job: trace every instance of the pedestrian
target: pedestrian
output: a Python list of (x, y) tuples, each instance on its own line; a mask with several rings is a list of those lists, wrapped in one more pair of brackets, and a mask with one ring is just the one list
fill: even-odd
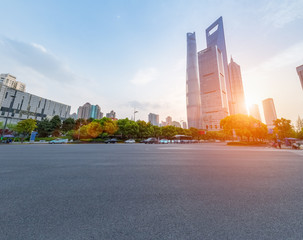
[(281, 140), (279, 139), (278, 138), (277, 142), (280, 149), (281, 149)]

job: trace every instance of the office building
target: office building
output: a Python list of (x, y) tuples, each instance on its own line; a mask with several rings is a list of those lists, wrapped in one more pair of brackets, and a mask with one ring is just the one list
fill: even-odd
[(194, 31), (193, 33), (187, 33), (187, 58), (186, 81), (186, 93), (187, 115), (188, 127), (200, 128), (200, 109), (201, 107), (198, 74), (197, 56), (196, 39)]
[(101, 109), (99, 105), (91, 105), (91, 104), (87, 102), (82, 106), (79, 107), (78, 110), (77, 118), (80, 119), (87, 119), (91, 118), (96, 119), (101, 119), (103, 116), (103, 112), (102, 114)]
[(273, 120), (274, 122), (277, 118), (275, 107), (274, 103), (272, 98), (269, 98), (262, 101), (264, 114), (266, 123), (269, 129), (270, 128), (274, 128)]
[(149, 121), (152, 125), (156, 126), (159, 126), (159, 115), (153, 113), (149, 113), (148, 118), (148, 123)]
[(182, 127), (183, 129), (187, 129), (187, 123), (183, 121), (182, 123)]
[(260, 121), (261, 121), (261, 117), (258, 105), (256, 104), (254, 104), (250, 106), (249, 113), (251, 116)]
[(296, 69), (299, 76), (302, 88), (303, 90), (303, 65), (299, 66), (296, 68)]
[(16, 89), (8, 86), (0, 82), (0, 122), (4, 122), (7, 118), (7, 123), (16, 123), (22, 120), (27, 119), (34, 119), (38, 121), (45, 119), (49, 119), (56, 115), (57, 115), (63, 120), (69, 117), (71, 107), (67, 105), (50, 100), (22, 91)]
[(200, 86), (201, 110), (201, 126), (203, 129), (214, 130), (220, 130), (220, 123), (221, 119), (225, 118), (229, 114), (228, 109), (228, 103), (226, 89), (223, 60), (223, 56), (221, 51), (219, 50), (217, 46), (211, 46), (206, 49), (201, 51), (198, 53), (199, 69)]
[(20, 91), (25, 92), (26, 86), (24, 83), (17, 81), (15, 76), (8, 74), (0, 74), (0, 84), (2, 84), (9, 87)]
[(230, 113), (233, 114), (247, 114), (247, 110), (246, 108), (244, 92), (243, 85), (242, 81), (241, 70), (239, 65), (233, 61), (232, 57), (231, 60), (229, 64), (229, 70), (230, 78), (231, 92), (232, 100), (230, 109)]
[(181, 124), (180, 123), (176, 121), (172, 121), (172, 124), (171, 125), (176, 127), (181, 128)]
[(166, 119), (166, 124), (167, 126), (172, 125), (172, 117), (168, 116)]
[(71, 118), (75, 120), (77, 119), (77, 113), (74, 113), (70, 115), (70, 119)]
[(109, 114), (108, 112), (106, 115), (107, 118), (116, 119), (116, 111), (115, 113), (112, 109)]

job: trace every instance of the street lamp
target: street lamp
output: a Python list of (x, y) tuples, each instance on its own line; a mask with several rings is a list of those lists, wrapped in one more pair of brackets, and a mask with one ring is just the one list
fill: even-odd
[(10, 105), (6, 118), (5, 122), (1, 135), (1, 141), (2, 141), (6, 127), (9, 116), (9, 113), (12, 112), (12, 109), (14, 102), (17, 92), (16, 90), (14, 95), (11, 95), (12, 99)]
[(135, 120), (135, 114), (139, 112), (135, 110), (135, 107), (134, 109), (134, 122)]

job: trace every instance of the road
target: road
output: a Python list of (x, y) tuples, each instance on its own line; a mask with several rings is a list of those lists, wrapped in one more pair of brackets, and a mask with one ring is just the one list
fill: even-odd
[(0, 239), (42, 239), (53, 240), (102, 239), (106, 240), (143, 239), (186, 239), (190, 240), (199, 239), (257, 239), (303, 239), (303, 156), (299, 151), (259, 148), (231, 147), (220, 144), (164, 145), (147, 145), (141, 144), (131, 145), (121, 144), (41, 145), (0, 145)]

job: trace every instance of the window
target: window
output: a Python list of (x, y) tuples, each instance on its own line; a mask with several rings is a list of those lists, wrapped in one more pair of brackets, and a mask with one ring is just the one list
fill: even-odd
[(8, 94), (8, 92), (6, 92), (5, 96), (5, 100), (7, 98)]

